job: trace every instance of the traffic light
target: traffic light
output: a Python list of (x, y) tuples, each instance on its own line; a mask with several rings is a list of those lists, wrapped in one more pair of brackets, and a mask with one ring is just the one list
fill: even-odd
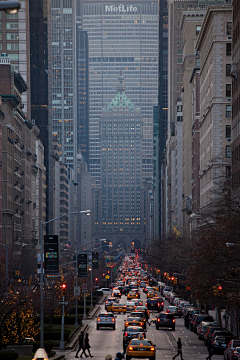
[(92, 268), (94, 269), (98, 269), (99, 265), (98, 254), (98, 252), (92, 252)]
[(167, 275), (166, 271), (165, 273), (164, 271), (164, 277), (168, 276)]
[(174, 284), (177, 284), (177, 278), (175, 276), (174, 280)]
[(66, 290), (66, 284), (62, 284), (62, 296), (65, 296)]
[(218, 286), (216, 285), (214, 286), (213, 287), (214, 296), (219, 296)]
[(174, 282), (174, 277), (172, 275), (171, 280), (173, 284)]
[(223, 290), (221, 285), (219, 284), (217, 285), (218, 289), (218, 293), (219, 297), (221, 295), (223, 295)]
[(95, 283), (98, 284), (98, 278), (95, 278)]

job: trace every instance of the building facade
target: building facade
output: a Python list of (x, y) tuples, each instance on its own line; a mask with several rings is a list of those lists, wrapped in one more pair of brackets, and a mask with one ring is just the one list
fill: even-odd
[(208, 6), (208, 8), (196, 46), (196, 50), (200, 52), (200, 117), (199, 121), (200, 131), (200, 206), (201, 213), (207, 210), (208, 206), (218, 195), (222, 180), (224, 182), (229, 175), (229, 168), (231, 165), (231, 144), (228, 129), (231, 129), (232, 116), (231, 107), (231, 80), (227, 72), (227, 64), (231, 64), (231, 40), (228, 32), (232, 25), (232, 9), (231, 5), (225, 5), (217, 6)]
[(133, 104), (125, 94), (124, 78), (121, 71), (118, 79), (117, 94), (107, 106), (103, 110), (100, 120), (99, 130), (100, 138), (100, 162), (101, 168), (100, 179), (101, 188), (99, 194), (99, 206), (98, 219), (99, 237), (106, 238), (116, 245), (123, 243), (127, 251), (132, 241), (143, 245), (144, 235), (147, 230), (144, 215), (144, 205), (146, 213), (148, 204), (144, 202), (144, 196), (145, 186), (142, 180), (143, 132), (143, 121), (141, 115), (140, 109)]
[(99, 0), (91, 1), (83, 1), (83, 30), (88, 31), (89, 41), (89, 110), (89, 168), (98, 186), (100, 182), (100, 157), (99, 120), (103, 107), (110, 102), (114, 96), (117, 83), (117, 74), (122, 67), (126, 78), (127, 94), (136, 106), (141, 108), (141, 114), (143, 122), (143, 179), (151, 182), (153, 166), (152, 160), (153, 154), (153, 106), (158, 100), (158, 2), (146, 0), (132, 1), (107, 1)]

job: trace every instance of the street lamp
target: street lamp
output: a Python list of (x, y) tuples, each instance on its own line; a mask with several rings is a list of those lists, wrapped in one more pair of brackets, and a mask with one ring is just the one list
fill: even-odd
[(7, 13), (10, 14), (14, 14), (18, 12), (21, 6), (19, 2), (17, 1), (0, 1), (0, 11), (3, 10)]
[(8, 284), (8, 244), (4, 244), (0, 243), (0, 245), (4, 246), (5, 248), (6, 246), (6, 290), (7, 292)]
[(44, 327), (43, 308), (43, 226), (44, 226), (65, 216), (67, 216), (73, 214), (83, 214), (90, 215), (91, 211), (92, 210), (85, 210), (83, 211), (66, 213), (60, 216), (43, 223), (41, 220), (41, 224), (41, 269), (41, 286), (40, 290), (41, 304), (41, 312), (40, 316), (41, 320), (40, 324), (41, 328), (40, 335), (40, 348), (44, 348)]

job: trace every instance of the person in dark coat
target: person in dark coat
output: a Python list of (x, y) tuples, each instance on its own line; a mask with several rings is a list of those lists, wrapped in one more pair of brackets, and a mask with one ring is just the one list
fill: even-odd
[[(75, 357), (78, 358), (78, 354), (80, 351), (82, 349), (85, 356), (88, 357), (85, 352), (84, 348), (83, 344), (84, 346), (84, 333), (85, 332), (81, 331), (78, 339), (78, 344), (79, 346)], [(83, 355), (79, 356), (82, 357), (82, 356)]]
[(149, 326), (149, 318), (148, 311), (149, 310), (145, 309), (145, 315), (146, 321), (148, 324)]
[(91, 358), (93, 357), (90, 352), (90, 349), (91, 347), (89, 343), (89, 336), (87, 332), (84, 339), (84, 344), (83, 351), (81, 355), (81, 358), (83, 353), (84, 353), (87, 358), (89, 356), (87, 355), (85, 353), (86, 349), (87, 350), (89, 354), (89, 355)]
[(172, 358), (173, 360), (179, 355), (181, 356), (181, 360), (183, 360), (182, 355), (182, 346), (181, 339), (179, 336), (177, 343), (177, 354)]
[(210, 339), (208, 339), (207, 342), (206, 346), (207, 345), (208, 352), (209, 354), (207, 358), (205, 359), (207, 360), (211, 360), (211, 358), (213, 355), (213, 350), (212, 343)]

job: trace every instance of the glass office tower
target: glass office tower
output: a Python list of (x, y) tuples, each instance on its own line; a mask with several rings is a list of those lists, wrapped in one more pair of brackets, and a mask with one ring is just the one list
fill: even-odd
[(98, 185), (100, 182), (100, 153), (99, 120), (102, 108), (108, 104), (115, 95), (115, 91), (117, 84), (117, 75), (122, 68), (126, 81), (126, 94), (136, 106), (141, 108), (141, 116), (143, 121), (142, 178), (143, 182), (151, 182), (153, 169), (153, 106), (158, 100), (158, 1), (139, 0), (135, 1), (120, 1), (83, 0), (83, 30), (88, 31), (89, 43), (89, 168)]

